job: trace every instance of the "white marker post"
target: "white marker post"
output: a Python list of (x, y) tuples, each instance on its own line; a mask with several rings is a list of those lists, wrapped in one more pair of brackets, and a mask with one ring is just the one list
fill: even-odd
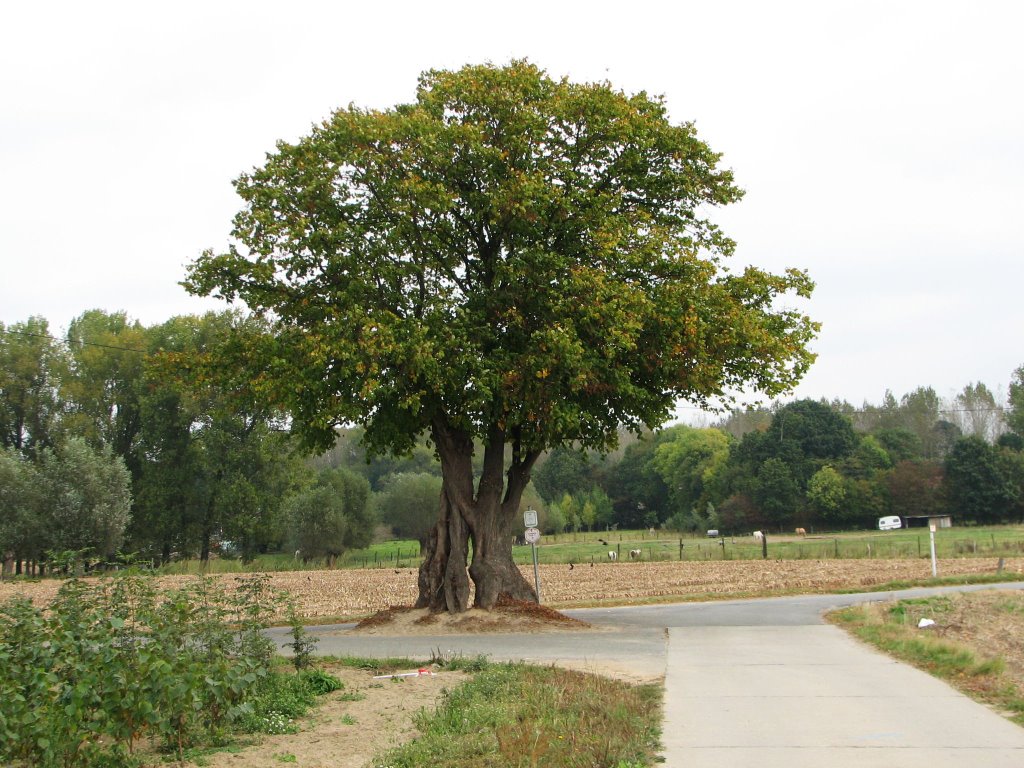
[(541, 604), (541, 595), (536, 544), (540, 539), (540, 532), (537, 527), (538, 521), (538, 516), (536, 511), (529, 509), (524, 512), (524, 523), (526, 527), (524, 537), (531, 545), (533, 563), (535, 579), (535, 587), (537, 598), (537, 603)]
[(934, 522), (930, 522), (929, 526), (930, 532), (930, 547), (932, 571), (933, 578), (937, 576), (937, 564), (936, 557), (935, 538), (936, 526)]

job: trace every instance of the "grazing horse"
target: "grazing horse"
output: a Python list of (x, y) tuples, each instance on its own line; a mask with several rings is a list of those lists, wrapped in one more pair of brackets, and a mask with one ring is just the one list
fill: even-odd
[(758, 541), (762, 541), (764, 538), (764, 534), (759, 530), (753, 532), (753, 537)]
[(795, 533), (800, 536), (806, 536), (806, 532), (805, 528), (801, 527), (799, 527), (795, 529)]
[(610, 550), (607, 554), (609, 560), (612, 561), (616, 561), (617, 559), (617, 552), (614, 550)]
[(630, 559), (639, 559), (642, 555), (642, 550), (638, 549), (633, 549), (629, 551), (629, 555)]

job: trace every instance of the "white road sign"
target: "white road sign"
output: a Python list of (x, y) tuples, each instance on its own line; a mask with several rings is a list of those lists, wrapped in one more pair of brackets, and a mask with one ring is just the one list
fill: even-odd
[(538, 514), (534, 509), (524, 511), (524, 525), (528, 528), (533, 528), (537, 526), (538, 522)]
[(525, 540), (529, 543), (533, 544), (537, 543), (540, 539), (541, 535), (540, 530), (534, 527), (531, 527), (526, 529), (524, 536)]

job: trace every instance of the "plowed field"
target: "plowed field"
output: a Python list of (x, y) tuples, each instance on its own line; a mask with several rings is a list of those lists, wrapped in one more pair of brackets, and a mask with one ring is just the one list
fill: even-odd
[[(932, 573), (928, 559), (853, 559), (849, 560), (800, 560), (609, 563), (591, 565), (540, 565), (542, 602), (553, 607), (599, 602), (629, 602), (652, 598), (706, 599), (775, 594), (823, 593), (847, 588), (864, 589), (894, 581), (929, 579)], [(389, 607), (414, 604), (416, 597), (416, 569), (369, 569), (275, 572), (270, 574), (272, 585), (292, 594), (301, 615), (310, 618), (359, 618)], [(47, 580), (39, 582), (16, 581), (0, 583), (0, 601), (15, 595), (23, 595), (42, 605), (52, 600), (61, 582)], [(938, 561), (939, 576), (997, 572), (997, 558), (964, 558)], [(159, 576), (160, 587), (173, 588), (195, 577), (186, 576)], [(1024, 573), (1024, 557), (1006, 560), (1003, 571), (1009, 574)], [(211, 577), (233, 586), (238, 576), (228, 574)], [(523, 575), (532, 583), (533, 567), (523, 567)]]

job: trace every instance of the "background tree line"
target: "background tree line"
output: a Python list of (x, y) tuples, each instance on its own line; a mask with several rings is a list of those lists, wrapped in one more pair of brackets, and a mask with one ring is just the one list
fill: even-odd
[(238, 338), (257, 329), (258, 321), (230, 312), (178, 317), (148, 328), (121, 314), (90, 310), (74, 320), (63, 338), (53, 337), (45, 319), (37, 317), (0, 329), (0, 545), (5, 571), (34, 569), (61, 552), (83, 553), (87, 560), (106, 560), (120, 551), (166, 563), (173, 555), (207, 558), (217, 551), (237, 553), (245, 558), (298, 545), (311, 557), (332, 557), (344, 549), (370, 542), (374, 527), (369, 511), (369, 486), (365, 478), (342, 471), (320, 473), (295, 450), (284, 413), (252, 406), (254, 381), (212, 382), (193, 372), (193, 362), (205, 355), (226, 355)]
[[(260, 381), (209, 382), (190, 363), (201, 356), (230, 357), (232, 343), (259, 328), (257, 320), (230, 312), (178, 317), (147, 328), (119, 313), (89, 311), (76, 318), (61, 339), (52, 335), (45, 319), (36, 317), (0, 329), (0, 548), (8, 572), (44, 562), (56, 552), (87, 552), (92, 559), (108, 559), (120, 551), (163, 562), (176, 555), (206, 558), (221, 550), (248, 558), (265, 551), (298, 551), (300, 557), (333, 560), (347, 549), (367, 545), (383, 524), (393, 535), (423, 541), (435, 520), (441, 486), (441, 469), (427, 441), (416, 442), (406, 456), (366, 456), (360, 428), (341, 431), (332, 451), (306, 459), (288, 433), (288, 413), (252, 406)], [(538, 509), (545, 533), (658, 526), (681, 531), (718, 528), (726, 532), (871, 527), (878, 515), (952, 513), (961, 524), (1021, 521), (1024, 511), (1024, 365), (1013, 373), (1005, 404), (982, 383), (971, 384), (947, 402), (926, 386), (898, 398), (888, 392), (879, 405), (804, 400), (732, 413), (709, 428), (674, 425), (639, 439), (623, 431), (617, 449), (607, 455), (558, 447), (540, 459), (521, 505)]]
[(611, 524), (624, 527), (663, 526), (682, 531), (715, 528), (732, 533), (767, 530), (867, 528), (883, 515), (953, 514), (958, 524), (986, 524), (1024, 521), (1024, 366), (1014, 372), (1005, 406), (981, 383), (971, 384), (946, 403), (931, 388), (921, 387), (897, 399), (888, 392), (881, 405), (801, 400), (759, 409), (733, 412), (710, 428), (674, 425), (629, 445), (615, 462), (582, 452), (555, 450), (535, 473), (535, 484), (549, 504), (561, 504), (562, 493), (584, 494), (594, 487), (603, 490), (612, 502)]

